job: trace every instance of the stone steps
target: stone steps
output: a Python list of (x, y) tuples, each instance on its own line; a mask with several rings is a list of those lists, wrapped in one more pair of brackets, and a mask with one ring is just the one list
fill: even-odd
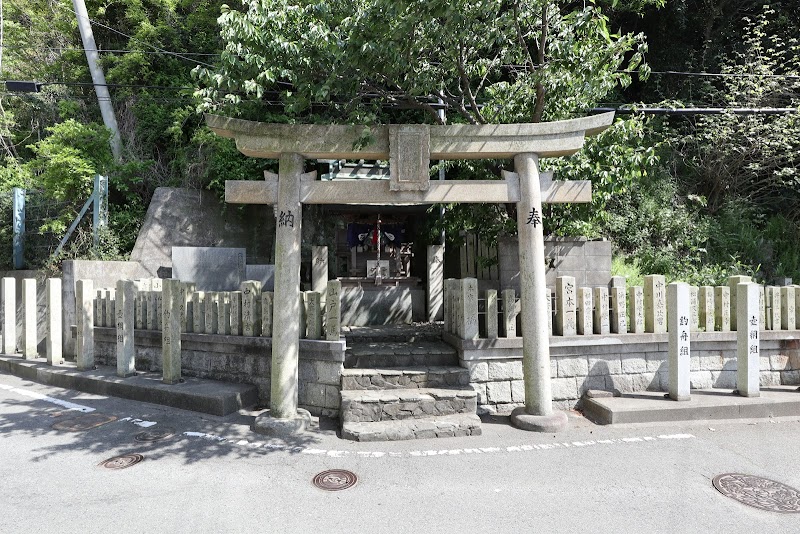
[(383, 368), (425, 366), (458, 366), (458, 355), (456, 349), (441, 341), (400, 342), (396, 341), (375, 341), (373, 342), (348, 342), (348, 347), (345, 354), (344, 368)]
[(341, 390), (393, 390), (400, 389), (457, 387), (469, 385), (469, 371), (463, 367), (441, 366), (417, 366), (413, 367), (403, 367), (372, 369), (344, 369), (342, 373)]
[(468, 386), (459, 388), (420, 388), (370, 391), (362, 390), (345, 390), (341, 392), (341, 419), (343, 423), (358, 422), (374, 422), (392, 420), (418, 419), (457, 414), (475, 413), (477, 408), (477, 392)]
[(419, 419), (401, 420), (391, 420), (375, 422), (352, 422), (344, 423), (342, 427), (342, 438), (357, 441), (388, 441), (467, 436), (481, 435), (481, 420), (475, 413), (471, 414), (458, 414)]

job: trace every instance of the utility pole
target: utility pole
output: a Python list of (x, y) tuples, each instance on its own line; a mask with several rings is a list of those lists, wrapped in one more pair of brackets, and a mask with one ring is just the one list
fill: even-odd
[(78, 26), (86, 54), (87, 60), (97, 97), (104, 124), (112, 133), (110, 144), (115, 161), (119, 162), (121, 158), (121, 139), (117, 123), (103, 71), (98, 64), (98, 53), (91, 26), (84, 0), (72, 0), (77, 19)]

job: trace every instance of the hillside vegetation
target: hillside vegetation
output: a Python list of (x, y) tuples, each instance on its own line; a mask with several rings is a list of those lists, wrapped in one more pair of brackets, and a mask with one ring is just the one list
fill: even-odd
[[(800, 15), (793, 2), (706, 0), (615, 0), (588, 2), (465, 0), (447, 1), (403, 0), (326, 1), (250, 0), (229, 6), (215, 0), (124, 0), (86, 3), (124, 145), (122, 161), (112, 158), (71, 3), (67, 0), (27, 0), (3, 5), (0, 75), (5, 80), (34, 80), (42, 84), (40, 93), (0, 92), (0, 264), (7, 269), (11, 262), (10, 189), (23, 186), (29, 193), (27, 265), (55, 265), (65, 257), (121, 258), (130, 252), (153, 190), (165, 185), (223, 192), (226, 179), (260, 179), (273, 162), (246, 158), (204, 126), (202, 112), (215, 112), (261, 121), (375, 124), (407, 122), (446, 123), (539, 122), (583, 116), (598, 106), (625, 108), (610, 130), (592, 140), (573, 158), (542, 162), (562, 179), (592, 179), (595, 189), (591, 205), (547, 207), (544, 219), (547, 233), (612, 239), (616, 250), (615, 270), (631, 276), (654, 273), (697, 283), (720, 283), (730, 274), (751, 274), (768, 283), (779, 276), (800, 279), (800, 47), (796, 36)], [(450, 240), (458, 240), (458, 230), (472, 228), (489, 238), (515, 233), (514, 205), (451, 206), (441, 221), (433, 208), (428, 236), (432, 241), (444, 227)], [(59, 259), (49, 254), (90, 194), (96, 173), (110, 176), (110, 225), (95, 248), (84, 224)], [(495, 179), (509, 161), (447, 162), (449, 179)], [(794, 108), (792, 113), (647, 114), (635, 111), (647, 108)]]

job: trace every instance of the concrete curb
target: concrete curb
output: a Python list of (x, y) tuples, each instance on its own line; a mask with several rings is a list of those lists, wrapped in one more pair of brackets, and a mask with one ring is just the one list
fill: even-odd
[(186, 377), (183, 382), (173, 385), (163, 384), (159, 373), (140, 373), (136, 376), (127, 378), (117, 377), (113, 368), (99, 365), (95, 371), (78, 372), (74, 364), (68, 362), (58, 366), (49, 366), (44, 359), (25, 360), (17, 356), (0, 355), (0, 372), (14, 375), (27, 380), (63, 388), (156, 404), (219, 416), (227, 416), (243, 408), (257, 403), (258, 399), (257, 387), (249, 384), (236, 384)]

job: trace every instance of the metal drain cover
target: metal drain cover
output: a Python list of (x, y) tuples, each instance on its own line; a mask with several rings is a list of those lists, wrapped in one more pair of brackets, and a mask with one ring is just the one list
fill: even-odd
[(758, 476), (730, 473), (716, 476), (712, 483), (719, 492), (746, 505), (768, 511), (784, 513), (800, 513), (800, 491), (778, 482)]
[(88, 430), (117, 420), (117, 417), (98, 413), (92, 413), (58, 421), (52, 425), (52, 429), (76, 432)]
[(135, 453), (123, 455), (110, 458), (98, 464), (101, 467), (109, 469), (123, 469), (137, 464), (144, 459), (143, 455)]
[(154, 442), (166, 440), (174, 436), (176, 432), (175, 429), (168, 427), (164, 427), (159, 429), (143, 431), (134, 437), (135, 441), (146, 443)]
[(327, 491), (335, 491), (344, 490), (353, 487), (358, 480), (356, 475), (350, 471), (337, 469), (324, 471), (316, 475), (313, 480), (313, 484), (320, 489)]

